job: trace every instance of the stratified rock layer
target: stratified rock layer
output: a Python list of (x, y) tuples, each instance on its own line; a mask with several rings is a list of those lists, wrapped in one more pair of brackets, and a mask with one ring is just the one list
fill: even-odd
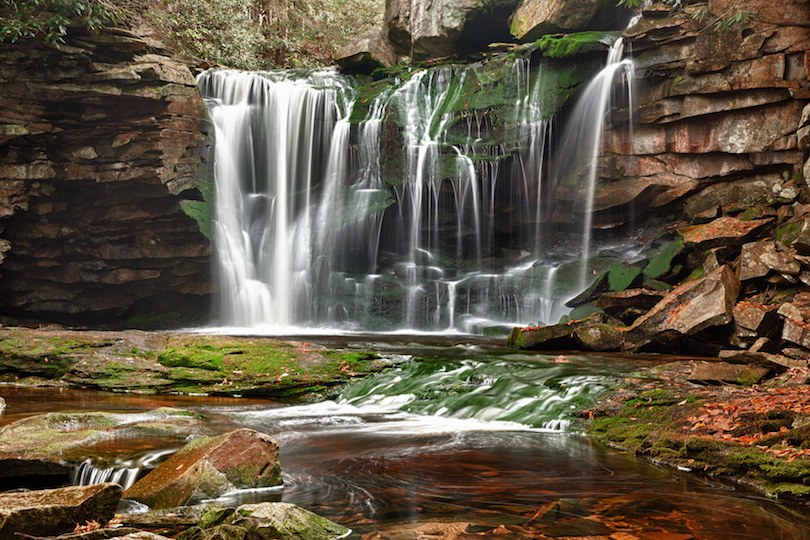
[(207, 113), (188, 65), (172, 59), (150, 41), (123, 30), (110, 29), (95, 35), (71, 34), (64, 45), (50, 47), (35, 39), (23, 39), (0, 46), (0, 274), (0, 308), (4, 315), (56, 320), (69, 323), (119, 322), (136, 312), (188, 319), (207, 309), (209, 289), (209, 246), (196, 221), (183, 212), (182, 205), (201, 199), (201, 182), (209, 176)]

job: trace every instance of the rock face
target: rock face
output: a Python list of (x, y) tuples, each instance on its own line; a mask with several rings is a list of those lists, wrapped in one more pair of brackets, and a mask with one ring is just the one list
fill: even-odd
[(76, 486), (59, 489), (0, 494), (0, 540), (12, 540), (20, 538), (19, 533), (38, 537), (59, 535), (73, 531), (77, 523), (84, 523), (91, 520), (105, 523), (112, 518), (121, 495), (121, 487), (116, 484), (108, 483), (89, 486)]
[(608, 29), (618, 21), (624, 11), (614, 0), (524, 0), (513, 15), (511, 26), (511, 33), (518, 39), (524, 42), (533, 41), (546, 34), (575, 32), (589, 30), (603, 30)]
[(201, 437), (189, 443), (160, 466), (139, 481), (125, 492), (125, 497), (139, 501), (155, 509), (170, 508), (217, 497), (234, 488), (251, 488), (281, 485), (281, 469), (278, 460), (278, 445), (270, 436), (247, 429), (241, 429), (218, 437)]
[(417, 58), (450, 56), (458, 52), (464, 52), (485, 50), (489, 43), (509, 40), (508, 19), (518, 5), (518, 0), (470, 0), (429, 2), (406, 0), (387, 0), (384, 33), (398, 54), (411, 56)]
[(362, 36), (356, 41), (339, 49), (335, 54), (335, 61), (344, 71), (351, 72), (370, 73), (375, 69), (381, 67), (391, 67), (396, 63), (397, 58), (392, 47), (379, 30), (374, 29), (368, 32)]
[[(773, 7), (760, 3), (745, 8), (754, 11), (754, 19), (742, 29), (721, 33), (692, 17), (697, 6), (686, 6), (685, 12), (663, 19), (660, 12), (651, 11), (623, 34), (633, 45), (636, 69), (636, 86), (633, 140), (629, 141), (624, 128), (611, 129), (600, 175), (596, 198), (610, 202), (598, 210), (615, 222), (623, 205), (633, 203), (636, 209), (646, 207), (652, 212), (664, 207), (684, 207), (687, 219), (709, 220), (771, 205), (778, 201), (795, 202), (803, 186), (793, 182), (805, 161), (798, 137), (803, 108), (810, 97), (808, 42), (810, 31), (806, 24), (808, 4), (801, 0), (793, 0), (779, 5), (777, 17)], [(731, 2), (710, 2), (712, 13), (723, 15)], [(625, 189), (623, 197), (615, 194)]]
[(121, 322), (134, 313), (190, 318), (207, 309), (209, 289), (209, 246), (197, 223), (183, 211), (183, 206), (200, 211), (202, 180), (210, 176), (207, 114), (189, 66), (167, 56), (165, 51), (151, 41), (124, 30), (110, 29), (95, 35), (72, 32), (64, 45), (52, 48), (33, 38), (0, 44), (0, 253), (0, 308), (5, 316), (54, 320), (69, 323)]

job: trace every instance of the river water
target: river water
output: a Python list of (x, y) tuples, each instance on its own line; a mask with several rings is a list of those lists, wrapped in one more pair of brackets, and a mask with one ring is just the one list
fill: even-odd
[(499, 538), (592, 538), (622, 540), (810, 539), (806, 509), (767, 499), (747, 489), (715, 479), (646, 462), (596, 442), (579, 432), (571, 413), (639, 366), (656, 360), (637, 357), (556, 355), (516, 352), (483, 342), (459, 344), (417, 342), (371, 343), (360, 340), (326, 343), (331, 347), (380, 351), (399, 362), (397, 367), (349, 386), (331, 400), (309, 404), (286, 404), (254, 399), (116, 394), (85, 391), (0, 387), (0, 394), (9, 402), (0, 425), (39, 412), (62, 410), (147, 410), (166, 405), (189, 408), (220, 420), (224, 429), (242, 425), (271, 434), (280, 444), (284, 489), (235, 493), (222, 499), (229, 504), (274, 500), (292, 502), (351, 528), (355, 538), (451, 538), (469, 538), (492, 534)]

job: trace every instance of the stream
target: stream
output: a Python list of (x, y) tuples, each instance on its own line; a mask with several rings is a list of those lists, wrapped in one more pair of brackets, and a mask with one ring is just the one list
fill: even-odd
[[(743, 487), (719, 480), (642, 461), (624, 452), (604, 446), (579, 432), (571, 412), (589, 404), (600, 392), (640, 366), (663, 360), (646, 357), (554, 355), (508, 350), (487, 342), (465, 343), (353, 341), (342, 339), (322, 343), (332, 348), (374, 350), (397, 360), (397, 367), (351, 384), (331, 400), (308, 404), (284, 404), (267, 400), (198, 396), (161, 396), (2, 386), (0, 392), (9, 405), (0, 418), (0, 426), (38, 412), (75, 410), (137, 411), (166, 406), (190, 408), (219, 420), (225, 430), (239, 425), (269, 433), (279, 442), (284, 488), (238, 492), (219, 499), (227, 504), (279, 500), (296, 504), (353, 529), (353, 538), (377, 532), (385, 538), (415, 538), (416, 530), (429, 539), (431, 528), (447, 522), (470, 523), (465, 536), (492, 530), (506, 534), (497, 538), (562, 538), (579, 537), (632, 540), (810, 539), (806, 509), (766, 498)], [(140, 464), (122, 464), (121, 468), (152, 466), (166, 455), (166, 447), (144, 452)]]

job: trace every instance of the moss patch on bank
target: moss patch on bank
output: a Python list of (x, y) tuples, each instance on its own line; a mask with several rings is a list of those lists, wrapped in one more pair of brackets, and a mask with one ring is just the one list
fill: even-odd
[(53, 384), (105, 390), (195, 394), (237, 395), (291, 399), (322, 399), (340, 385), (353, 379), (385, 368), (389, 363), (371, 352), (330, 350), (318, 345), (301, 342), (289, 342), (260, 337), (244, 338), (240, 337), (153, 333), (137, 331), (115, 332), (78, 332), (55, 329), (36, 330), (21, 328), (0, 328), (0, 381), (34, 385)]
[(626, 379), (596, 407), (586, 412), (589, 433), (611, 445), (630, 451), (643, 458), (708, 475), (731, 478), (773, 497), (807, 500), (810, 496), (810, 390), (804, 382), (796, 383), (796, 377), (804, 377), (802, 373), (790, 373), (758, 387), (732, 386), (717, 387), (699, 386), (685, 381), (692, 362), (678, 362), (648, 370)]

